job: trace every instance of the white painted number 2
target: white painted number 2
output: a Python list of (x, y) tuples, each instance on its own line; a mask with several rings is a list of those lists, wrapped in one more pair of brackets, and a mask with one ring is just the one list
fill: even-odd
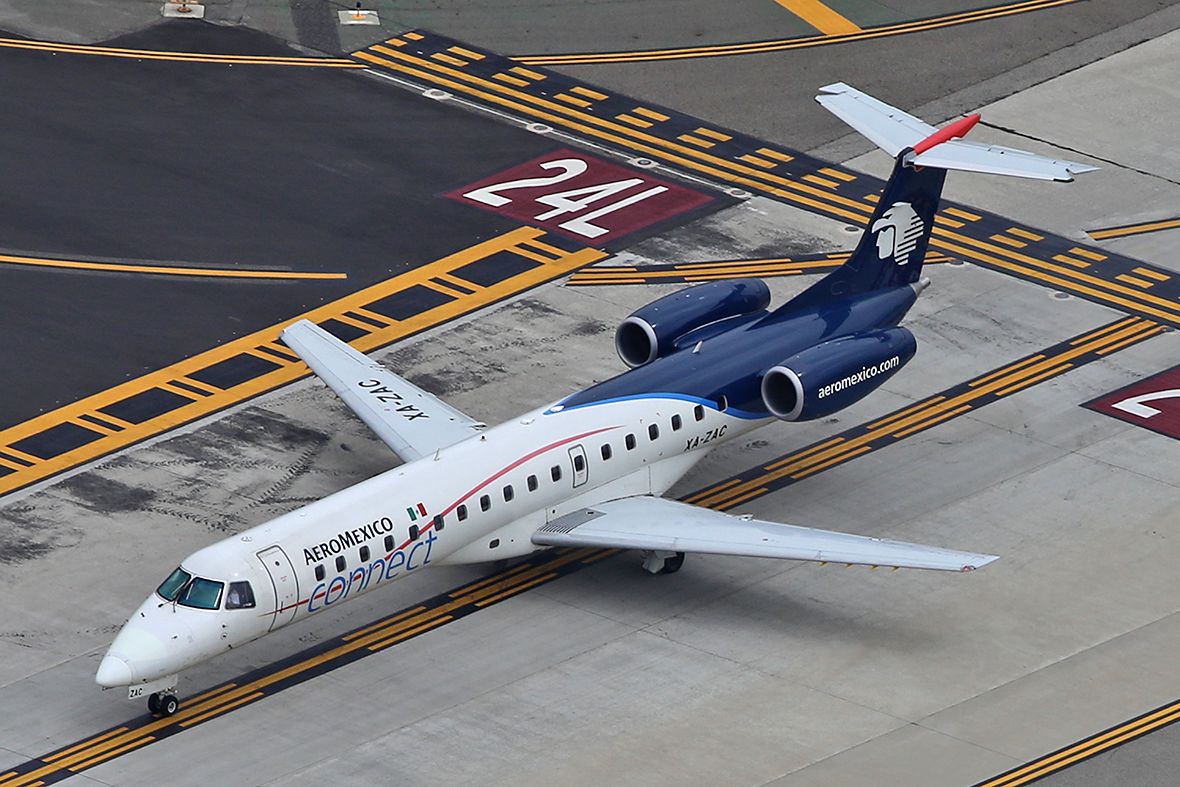
[[(592, 204), (644, 183), (643, 178), (631, 178), (536, 197), (534, 201), (553, 208), (534, 217), (538, 221), (546, 221), (564, 214), (579, 214), (560, 224), (561, 228), (586, 237), (595, 238), (607, 233), (608, 229), (590, 222), (666, 191), (668, 187), (656, 186), (586, 213)], [(568, 158), (540, 163), (540, 167), (545, 170), (558, 169), (563, 171), (548, 177), (526, 178), (486, 186), (467, 192), (462, 196), (495, 207), (500, 207), (510, 203), (510, 198), (502, 196), (502, 192), (518, 189), (555, 185), (585, 173), (589, 167), (585, 160)]]

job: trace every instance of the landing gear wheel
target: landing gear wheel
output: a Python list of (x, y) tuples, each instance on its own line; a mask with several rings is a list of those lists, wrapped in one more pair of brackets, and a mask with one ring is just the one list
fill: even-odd
[(160, 715), (160, 694), (156, 692), (149, 695), (147, 704), (149, 711), (152, 715)]
[(673, 552), (654, 550), (642, 552), (643, 561), (642, 566), (644, 570), (651, 574), (671, 574), (677, 572), (683, 564), (685, 557), (685, 552)]
[(685, 552), (676, 552), (674, 556), (664, 560), (664, 564), (658, 573), (663, 574), (673, 574), (680, 570), (685, 560)]
[(178, 710), (180, 706), (179, 700), (174, 694), (165, 694), (160, 697), (159, 704), (159, 713), (165, 717), (169, 717), (175, 714)]

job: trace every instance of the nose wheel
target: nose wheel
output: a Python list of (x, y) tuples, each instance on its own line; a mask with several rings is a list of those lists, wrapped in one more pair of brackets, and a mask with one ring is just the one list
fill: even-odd
[(180, 706), (179, 700), (175, 694), (164, 692), (156, 692), (149, 695), (148, 702), (148, 708), (150, 713), (156, 716), (169, 717), (175, 714), (178, 710)]

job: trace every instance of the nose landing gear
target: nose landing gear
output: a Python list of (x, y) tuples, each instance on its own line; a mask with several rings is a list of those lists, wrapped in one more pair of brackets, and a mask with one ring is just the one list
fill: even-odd
[(180, 704), (178, 697), (170, 692), (155, 692), (149, 695), (148, 702), (148, 706), (149, 712), (156, 716), (169, 717), (173, 715), (178, 711)]

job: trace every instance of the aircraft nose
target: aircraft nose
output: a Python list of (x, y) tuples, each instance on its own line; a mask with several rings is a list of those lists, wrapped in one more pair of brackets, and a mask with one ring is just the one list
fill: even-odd
[(126, 686), (132, 683), (133, 675), (130, 667), (127, 662), (120, 658), (106, 654), (102, 660), (95, 677), (96, 683), (107, 688)]

